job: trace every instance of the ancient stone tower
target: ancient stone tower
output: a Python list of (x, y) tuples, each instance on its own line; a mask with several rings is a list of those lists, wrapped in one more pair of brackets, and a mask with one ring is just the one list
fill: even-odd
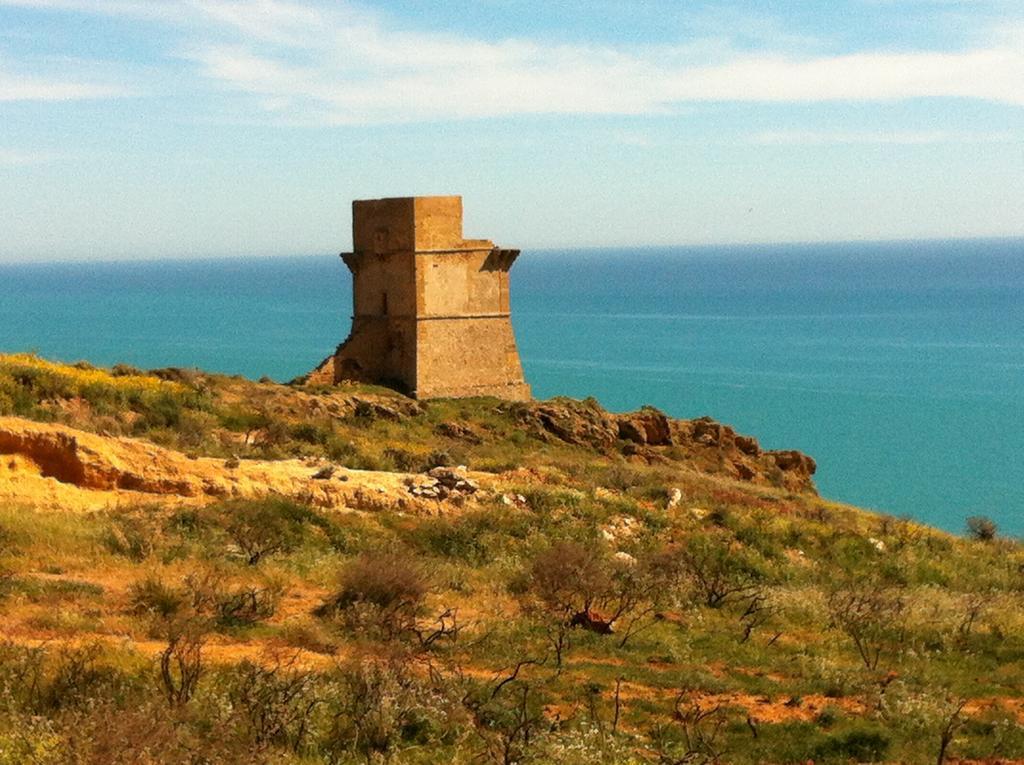
[(525, 383), (510, 320), (509, 271), (520, 251), (497, 248), (490, 240), (463, 240), (461, 196), (387, 198), (353, 202), (353, 252), (341, 254), (353, 277), (353, 320), (349, 338), (307, 378), (310, 383), (331, 384), (345, 380), (384, 383), (421, 398), (488, 395), (517, 400), (529, 399), (530, 387)]

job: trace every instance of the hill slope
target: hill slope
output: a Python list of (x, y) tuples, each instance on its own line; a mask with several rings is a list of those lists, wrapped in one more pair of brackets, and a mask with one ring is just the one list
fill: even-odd
[(905, 520), (875, 515), (818, 498), (811, 481), (815, 463), (797, 452), (773, 452), (711, 420), (673, 421), (653, 409), (618, 416), (592, 402), (411, 401), (384, 389), (292, 387), (178, 370), (102, 370), (10, 355), (0, 358), (0, 591), (2, 602), (0, 762), (695, 762), (934, 762), (940, 756), (1006, 761), (1024, 757), (1024, 549), (1007, 539), (963, 539)]

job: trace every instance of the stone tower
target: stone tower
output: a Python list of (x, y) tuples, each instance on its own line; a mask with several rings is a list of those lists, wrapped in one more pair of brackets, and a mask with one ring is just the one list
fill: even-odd
[(486, 395), (515, 400), (529, 399), (510, 320), (509, 271), (520, 251), (497, 248), (491, 241), (462, 239), (462, 197), (446, 196), (353, 201), (353, 252), (341, 254), (353, 277), (353, 317), (350, 337), (307, 378), (311, 384), (331, 384), (346, 380), (388, 384), (419, 398), (456, 397)]

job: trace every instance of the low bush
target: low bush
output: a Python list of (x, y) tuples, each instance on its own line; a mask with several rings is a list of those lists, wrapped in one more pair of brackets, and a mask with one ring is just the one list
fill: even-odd
[(470, 511), (454, 517), (448, 516), (427, 519), (406, 530), (402, 538), (424, 553), (460, 560), (475, 565), (483, 565), (493, 560), (503, 552), (515, 550), (519, 544), (538, 529), (538, 519), (531, 514), (500, 506), (484, 510)]
[(342, 570), (339, 589), (314, 612), (319, 616), (339, 620), (344, 626), (360, 635), (387, 641), (396, 640), (411, 641), (427, 649), (439, 640), (456, 638), (460, 630), (454, 610), (444, 609), (431, 618), (426, 606), (427, 597), (433, 589), (422, 563), (396, 550), (376, 553), (364, 553)]
[(364, 658), (351, 661), (341, 667), (338, 678), (340, 687), (333, 716), (333, 723), (324, 746), (340, 760), (342, 754), (354, 755), (363, 762), (401, 762), (400, 753), (404, 750), (441, 746), (455, 736), (460, 724), (467, 723), (466, 716), (445, 685), (417, 675), (413, 668), (403, 661), (384, 658)]
[(997, 524), (989, 518), (985, 516), (972, 516), (967, 519), (966, 524), (969, 536), (975, 540), (987, 542), (995, 539), (998, 529)]
[(160, 510), (155, 508), (139, 508), (113, 512), (108, 515), (108, 526), (103, 539), (104, 544), (110, 552), (136, 562), (144, 561), (155, 552), (163, 537)]
[(816, 747), (813, 758), (815, 762), (858, 763), (873, 763), (883, 761), (891, 745), (891, 737), (881, 729), (864, 727), (850, 730), (832, 735)]
[(684, 573), (699, 600), (711, 608), (719, 608), (731, 602), (747, 599), (754, 594), (768, 577), (762, 561), (755, 553), (739, 544), (725, 531), (706, 533), (697, 533), (689, 536), (679, 550), (679, 559)]
[(151, 575), (130, 585), (128, 592), (129, 606), (129, 611), (138, 614), (146, 614), (165, 619), (169, 619), (183, 612), (189, 602), (186, 594), (183, 590), (169, 586), (157, 577)]
[(902, 588), (866, 581), (853, 583), (835, 588), (828, 598), (830, 625), (839, 629), (850, 638), (865, 667), (872, 670), (877, 668), (883, 656), (895, 654), (903, 648), (907, 635), (907, 598)]
[(208, 570), (203, 572), (189, 575), (185, 582), (189, 600), (189, 608), (192, 613), (213, 620), (220, 627), (248, 626), (270, 618), (275, 614), (284, 591), (284, 584), (271, 579), (266, 579), (258, 583), (231, 583), (220, 573), (214, 570)]
[(206, 516), (222, 527), (238, 548), (249, 565), (255, 565), (269, 556), (293, 551), (307, 541), (315, 529), (319, 529), (326, 535), (330, 534), (332, 526), (328, 520), (307, 506), (279, 497), (272, 496), (264, 499), (246, 500), (233, 500), (217, 504), (207, 509)]
[(265, 667), (247, 660), (235, 666), (230, 673), (227, 694), (234, 709), (241, 713), (246, 734), (257, 752), (273, 746), (294, 752), (300, 751), (311, 732), (317, 707), (323, 702), (317, 695), (317, 676), (311, 671), (297, 668), (294, 661), (283, 661), (279, 659)]

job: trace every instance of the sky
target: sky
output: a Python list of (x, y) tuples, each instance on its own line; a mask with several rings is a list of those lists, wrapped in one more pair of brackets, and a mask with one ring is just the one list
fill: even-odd
[(487, 0), (320, 2), (313, 0), (0, 0), (0, 261), (330, 254), (351, 246), (351, 199), (429, 194), (463, 194), (467, 235), (521, 248), (1024, 236), (1024, 0), (774, 0), (715, 2), (696, 0)]

